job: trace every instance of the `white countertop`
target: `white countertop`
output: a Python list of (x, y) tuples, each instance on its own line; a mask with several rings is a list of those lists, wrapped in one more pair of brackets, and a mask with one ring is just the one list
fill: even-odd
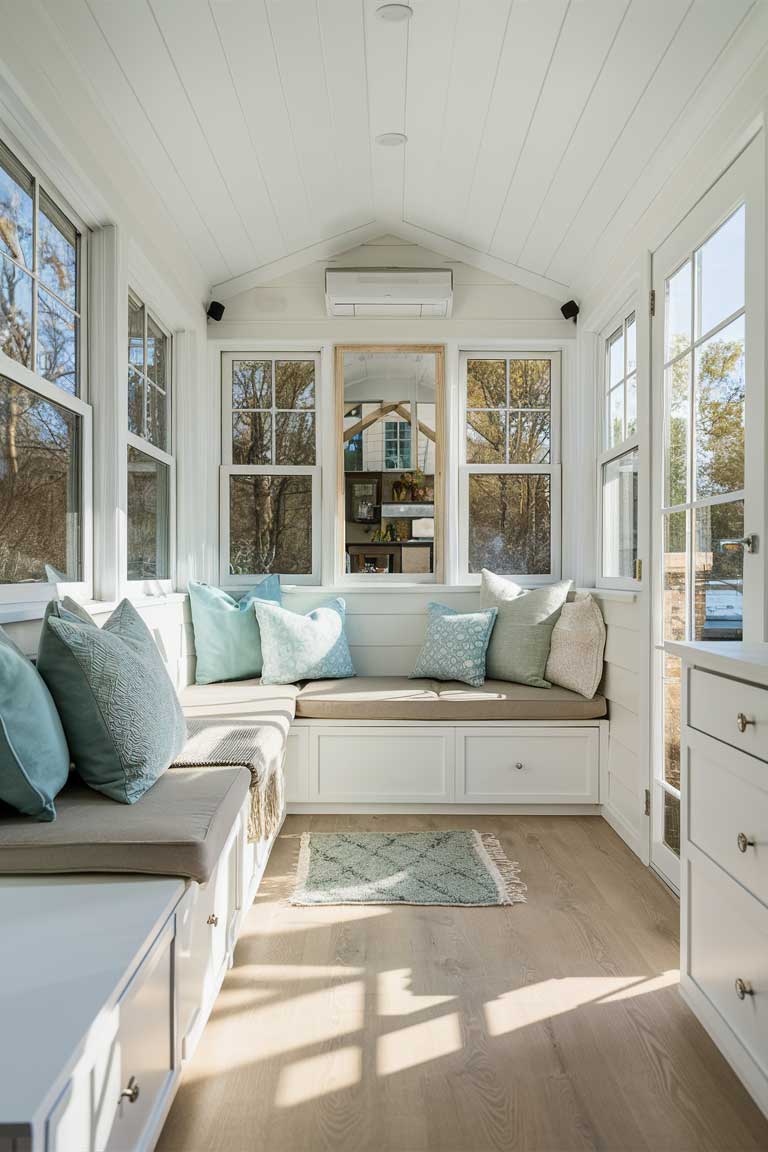
[(28, 876), (0, 878), (0, 1124), (27, 1123), (51, 1105), (50, 1094), (73, 1063), (90, 1026), (124, 984), (182, 896), (186, 886), (180, 879), (143, 877)]
[(768, 686), (768, 643), (748, 643), (737, 641), (667, 641), (664, 645), (664, 650), (690, 664), (741, 679)]

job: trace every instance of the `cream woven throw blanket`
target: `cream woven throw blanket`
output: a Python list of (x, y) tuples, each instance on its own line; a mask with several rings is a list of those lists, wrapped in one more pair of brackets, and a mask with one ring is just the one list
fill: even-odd
[(279, 749), (276, 742), (277, 732), (267, 724), (231, 724), (212, 718), (187, 719), (188, 739), (180, 755), (174, 762), (175, 767), (240, 766), (248, 768), (251, 774), (248, 838), (254, 840), (271, 838), (279, 828), (284, 808), (284, 774), (282, 766), (282, 740)]

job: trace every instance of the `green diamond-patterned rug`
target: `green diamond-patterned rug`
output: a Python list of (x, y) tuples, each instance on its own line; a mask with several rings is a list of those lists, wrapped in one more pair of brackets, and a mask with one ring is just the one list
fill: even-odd
[(496, 906), (524, 902), (526, 887), (520, 878), (518, 864), (509, 860), (496, 836), (472, 830), (447, 830), (395, 833), (374, 832), (306, 833), (302, 835), (296, 885), (290, 901), (294, 905), (383, 904), (474, 906)]

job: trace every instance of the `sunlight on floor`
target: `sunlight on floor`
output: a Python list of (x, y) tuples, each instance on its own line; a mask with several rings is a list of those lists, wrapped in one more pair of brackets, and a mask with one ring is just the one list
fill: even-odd
[(348, 1046), (296, 1061), (281, 1070), (274, 1105), (279, 1108), (290, 1108), (358, 1084), (362, 1077), (362, 1055), (360, 1047)]
[(378, 1038), (376, 1050), (376, 1069), (378, 1075), (388, 1076), (460, 1051), (462, 1046), (461, 1030), (458, 1013), (428, 1020), (396, 1030)]
[(655, 977), (567, 977), (552, 979), (515, 989), (484, 1005), (484, 1011), (487, 1029), (491, 1036), (499, 1036), (512, 1031), (588, 1005), (601, 1005), (658, 991), (677, 984), (679, 980), (679, 970), (670, 970)]

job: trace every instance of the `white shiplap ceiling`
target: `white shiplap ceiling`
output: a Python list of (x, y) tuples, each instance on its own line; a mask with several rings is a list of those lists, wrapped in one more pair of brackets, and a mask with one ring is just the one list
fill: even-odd
[[(388, 231), (561, 299), (612, 228), (630, 228), (670, 174), (671, 141), (681, 124), (696, 126), (697, 96), (754, 24), (763, 35), (762, 3), (749, 0), (412, 0), (412, 20), (387, 24), (375, 15), (381, 0), (38, 0), (76, 67), (86, 77), (118, 139), (170, 210), (218, 295), (224, 297)], [(383, 148), (372, 143), (377, 133), (406, 131), (405, 148)]]

